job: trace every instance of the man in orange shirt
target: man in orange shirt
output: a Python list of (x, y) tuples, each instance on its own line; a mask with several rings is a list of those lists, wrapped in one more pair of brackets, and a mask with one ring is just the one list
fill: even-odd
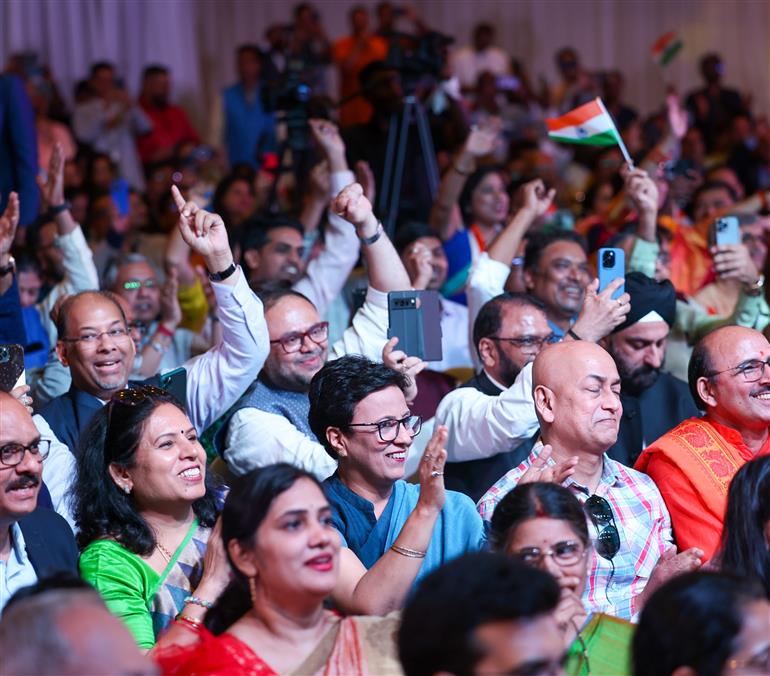
[(689, 365), (689, 386), (697, 405), (706, 412), (705, 417), (688, 419), (647, 447), (637, 461), (635, 468), (650, 475), (657, 484), (669, 510), (675, 537), (681, 550), (696, 546), (705, 551), (705, 559), (712, 558), (719, 546), (730, 481), (741, 466), (755, 457), (770, 454), (770, 369), (770, 344), (762, 334), (755, 330), (737, 326), (725, 326), (707, 335), (695, 346)]
[[(348, 12), (353, 34), (342, 38), (335, 42), (332, 53), (334, 62), (338, 65), (340, 80), (340, 98), (344, 99), (354, 94), (360, 90), (358, 75), (365, 66), (373, 61), (386, 59), (388, 51), (388, 42), (370, 31), (368, 10), (362, 6), (355, 6)], [(340, 109), (339, 123), (341, 127), (364, 123), (369, 120), (372, 110), (370, 105), (363, 96), (359, 95), (344, 104)]]

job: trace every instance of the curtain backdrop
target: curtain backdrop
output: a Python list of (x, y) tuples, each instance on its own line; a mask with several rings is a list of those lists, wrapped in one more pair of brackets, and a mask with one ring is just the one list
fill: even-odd
[[(645, 113), (658, 106), (665, 88), (659, 71), (651, 62), (648, 49), (657, 36), (669, 30), (678, 30), (684, 42), (684, 50), (666, 72), (667, 80), (684, 90), (698, 83), (697, 60), (705, 50), (721, 52), (726, 66), (726, 83), (752, 95), (759, 114), (770, 113), (770, 0), (413, 0), (431, 27), (456, 36), (459, 45), (468, 42), (473, 24), (481, 20), (493, 23), (498, 31), (498, 44), (528, 64), (532, 78), (542, 75), (555, 82), (553, 54), (560, 46), (571, 45), (578, 49), (587, 68), (618, 68), (627, 76), (627, 100)], [(50, 64), (68, 100), (74, 83), (85, 76), (90, 63), (101, 58), (115, 62), (130, 91), (136, 95), (143, 66), (151, 62), (165, 63), (172, 69), (176, 98), (191, 111), (194, 120), (204, 129), (210, 100), (233, 76), (233, 46), (243, 42), (262, 42), (266, 26), (289, 20), (294, 1), (252, 0), (0, 0), (0, 63), (17, 50), (35, 50)], [(329, 36), (333, 39), (347, 33), (347, 9), (355, 2), (316, 1)], [(376, 0), (363, 2), (373, 7)]]

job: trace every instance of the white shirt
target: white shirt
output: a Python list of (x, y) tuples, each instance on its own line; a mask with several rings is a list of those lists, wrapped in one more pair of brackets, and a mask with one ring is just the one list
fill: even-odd
[[(325, 233), (325, 245), (323, 251), (313, 260), (309, 262), (304, 276), (293, 285), (293, 290), (303, 294), (314, 304), (319, 314), (323, 316), (332, 300), (339, 295), (359, 257), (360, 243), (354, 227), (348, 222), (329, 209), (328, 226)], [(330, 198), (334, 198), (344, 187), (355, 182), (355, 177), (352, 171), (332, 172), (330, 179)]]
[[(258, 467), (280, 462), (288, 462), (314, 473), (320, 479), (328, 478), (336, 469), (337, 465), (321, 444), (309, 438), (285, 418), (273, 413), (268, 413), (252, 407), (247, 407), (236, 412), (231, 419), (225, 439), (224, 458), (233, 474), (242, 474)], [(329, 360), (336, 359), (346, 354), (360, 354), (376, 361), (381, 360), (382, 349), (387, 339), (388, 314), (387, 309), (387, 294), (369, 287), (365, 302), (353, 318), (352, 324), (330, 351)]]
[(27, 555), (24, 538), (18, 523), (13, 523), (10, 527), (11, 548), (8, 560), (4, 562), (0, 559), (0, 613), (16, 591), (22, 588), (36, 583), (38, 578), (32, 565)]
[(473, 363), (470, 354), (468, 338), (468, 308), (464, 305), (448, 299), (441, 298), (441, 323), (443, 360), (430, 362), (427, 367), (435, 371), (444, 371), (448, 369), (462, 367), (471, 367)]
[(504, 287), (510, 272), (510, 267), (494, 259), (490, 258), (487, 252), (481, 252), (474, 261), (469, 272), (465, 290), (467, 303), (469, 344), (474, 347), (471, 353), (474, 367), (476, 371), (482, 367), (473, 342), (473, 326), (480, 310), (484, 304), (496, 296), (504, 292)]
[(472, 46), (464, 46), (457, 50), (451, 57), (452, 72), (459, 80), (463, 87), (474, 87), (480, 74), (485, 71), (489, 71), (496, 75), (506, 75), (509, 71), (509, 63), (510, 59), (507, 53), (499, 47), (492, 46), (478, 53)]
[[(242, 270), (238, 267), (235, 286), (215, 282), (211, 283), (217, 302), (217, 313), (222, 329), (222, 341), (207, 351), (184, 364), (187, 374), (187, 413), (195, 429), (201, 433), (232, 406), (254, 380), (261, 369), (269, 351), (269, 338), (261, 302), (249, 287)], [(74, 526), (68, 495), (75, 478), (76, 463), (70, 449), (57, 439), (45, 420), (38, 414), (32, 417), (40, 434), (52, 442), (49, 456), (43, 463), (43, 478), (49, 490), (56, 511)]]
[(511, 450), (528, 439), (537, 431), (539, 424), (536, 417), (532, 393), (532, 364), (528, 363), (521, 371), (512, 385), (498, 396), (490, 396), (470, 387), (456, 389), (445, 396), (438, 406), (435, 417), (437, 425), (446, 425), (448, 429), (448, 439), (445, 447), (448, 455), (447, 460), (451, 462), (460, 462), (491, 457), (497, 454)]

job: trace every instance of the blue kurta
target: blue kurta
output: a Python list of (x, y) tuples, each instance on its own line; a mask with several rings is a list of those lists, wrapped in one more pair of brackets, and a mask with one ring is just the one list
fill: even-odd
[[(402, 480), (396, 481), (390, 498), (379, 519), (375, 517), (373, 504), (356, 494), (343, 484), (336, 473), (324, 482), (327, 495), (333, 509), (334, 524), (342, 536), (343, 544), (351, 549), (367, 568), (371, 568), (396, 540), (405, 522), (416, 506), (419, 497), (420, 487)], [(485, 544), (484, 526), (472, 500), (467, 495), (447, 490), (445, 504), (436, 522), (430, 543), (416, 582), (439, 566), (467, 552), (481, 549)]]

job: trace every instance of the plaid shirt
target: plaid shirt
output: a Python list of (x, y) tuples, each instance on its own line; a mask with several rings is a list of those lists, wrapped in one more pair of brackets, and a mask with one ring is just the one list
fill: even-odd
[[(605, 498), (610, 503), (620, 538), (620, 549), (611, 562), (597, 555), (593, 548), (584, 598), (585, 607), (591, 612), (602, 612), (631, 621), (640, 609), (636, 597), (644, 588), (661, 554), (673, 544), (669, 513), (655, 484), (648, 476), (623, 465), (604, 455), (603, 469), (595, 495)], [(504, 475), (478, 502), (477, 508), (485, 522), (489, 521), (498, 502), (514, 487), (544, 446), (539, 440), (528, 459)], [(589, 490), (568, 477), (563, 483), (582, 504), (592, 495)], [(594, 539), (599, 533), (589, 518), (588, 523), (589, 532)], [(554, 461), (549, 459), (547, 464), (554, 465)]]

